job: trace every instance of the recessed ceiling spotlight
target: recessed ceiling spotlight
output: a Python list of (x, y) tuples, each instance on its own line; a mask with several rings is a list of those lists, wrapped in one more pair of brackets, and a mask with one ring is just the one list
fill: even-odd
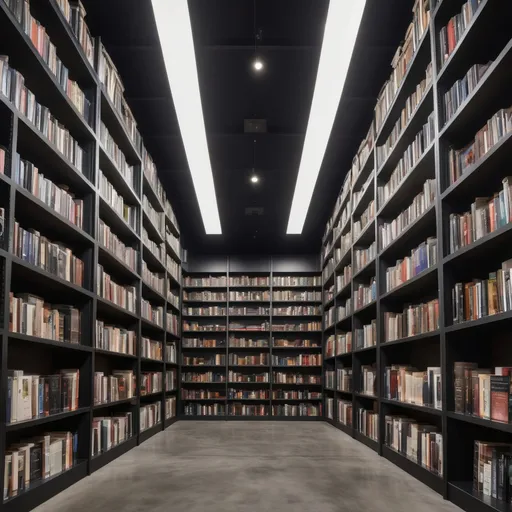
[(255, 184), (259, 182), (259, 178), (256, 174), (252, 175), (250, 179), (251, 183)]
[(257, 58), (253, 61), (253, 67), (255, 71), (262, 71), (264, 67), (264, 64), (261, 59)]

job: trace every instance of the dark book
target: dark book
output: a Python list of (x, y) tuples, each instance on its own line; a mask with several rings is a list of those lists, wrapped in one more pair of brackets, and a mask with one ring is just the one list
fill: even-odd
[(61, 375), (51, 375), (47, 377), (49, 380), (49, 404), (50, 414), (56, 414), (61, 412)]
[(40, 443), (36, 443), (30, 450), (30, 481), (32, 482), (41, 478), (42, 478), (42, 447)]
[(491, 412), (491, 420), (509, 423), (509, 406), (510, 384), (510, 376), (490, 375), (490, 390)]

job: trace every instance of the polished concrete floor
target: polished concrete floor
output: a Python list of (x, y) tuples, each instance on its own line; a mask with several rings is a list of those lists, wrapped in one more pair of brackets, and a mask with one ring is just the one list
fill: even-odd
[(445, 501), (437, 494), (365, 446), (325, 423), (305, 422), (199, 422), (181, 421), (65, 491), (35, 510), (39, 512), (165, 512), (390, 512), (460, 512), (459, 508)]

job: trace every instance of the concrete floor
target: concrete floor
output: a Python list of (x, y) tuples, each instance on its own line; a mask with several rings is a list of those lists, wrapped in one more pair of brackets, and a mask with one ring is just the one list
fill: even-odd
[(165, 512), (384, 512), (461, 512), (458, 508), (365, 446), (325, 423), (305, 422), (201, 422), (181, 421), (60, 494), (35, 510), (39, 512)]

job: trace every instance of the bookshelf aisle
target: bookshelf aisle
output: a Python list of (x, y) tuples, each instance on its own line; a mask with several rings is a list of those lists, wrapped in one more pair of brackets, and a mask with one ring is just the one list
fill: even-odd
[(257, 261), (234, 257), (200, 260), (196, 261), (191, 257), (184, 267), (182, 368), (181, 387), (182, 419), (320, 419), (322, 415), (321, 350), (321, 287), (318, 262), (299, 257), (288, 260), (276, 257), (263, 257)]
[[(2, 480), (8, 483), (0, 510), (28, 510), (164, 429), (176, 420), (181, 281), (181, 256), (179, 228), (152, 161), (137, 130), (136, 122), (123, 96), (121, 79), (100, 40), (89, 36), (83, 13), (62, 0), (21, 3), (21, 11), (11, 12), (8, 2), (0, 2), (0, 204), (3, 228), (0, 255), (3, 290), (2, 361), (0, 389)], [(28, 456), (32, 462), (49, 452), (61, 455), (43, 468), (34, 464), (28, 479), (12, 479), (12, 469)], [(62, 61), (37, 50), (38, 36)]]
[[(511, 18), (512, 4), (504, 0), (458, 1), (442, 0), (415, 4), (414, 22), (392, 64), (393, 70), (378, 99), (374, 119), (348, 173), (323, 237), (322, 260), (324, 322), (323, 331), (325, 414), (329, 423), (364, 443), (467, 511), (510, 510), (508, 488), (501, 483), (511, 464), (512, 434), (509, 404), (512, 355), (507, 343), (511, 325), (509, 277), (511, 265), (510, 222), (512, 218), (510, 180), (507, 164), (511, 157), (512, 101), (509, 72), (512, 61), (512, 28), (503, 20)], [(474, 466), (482, 470), (473, 475)]]

